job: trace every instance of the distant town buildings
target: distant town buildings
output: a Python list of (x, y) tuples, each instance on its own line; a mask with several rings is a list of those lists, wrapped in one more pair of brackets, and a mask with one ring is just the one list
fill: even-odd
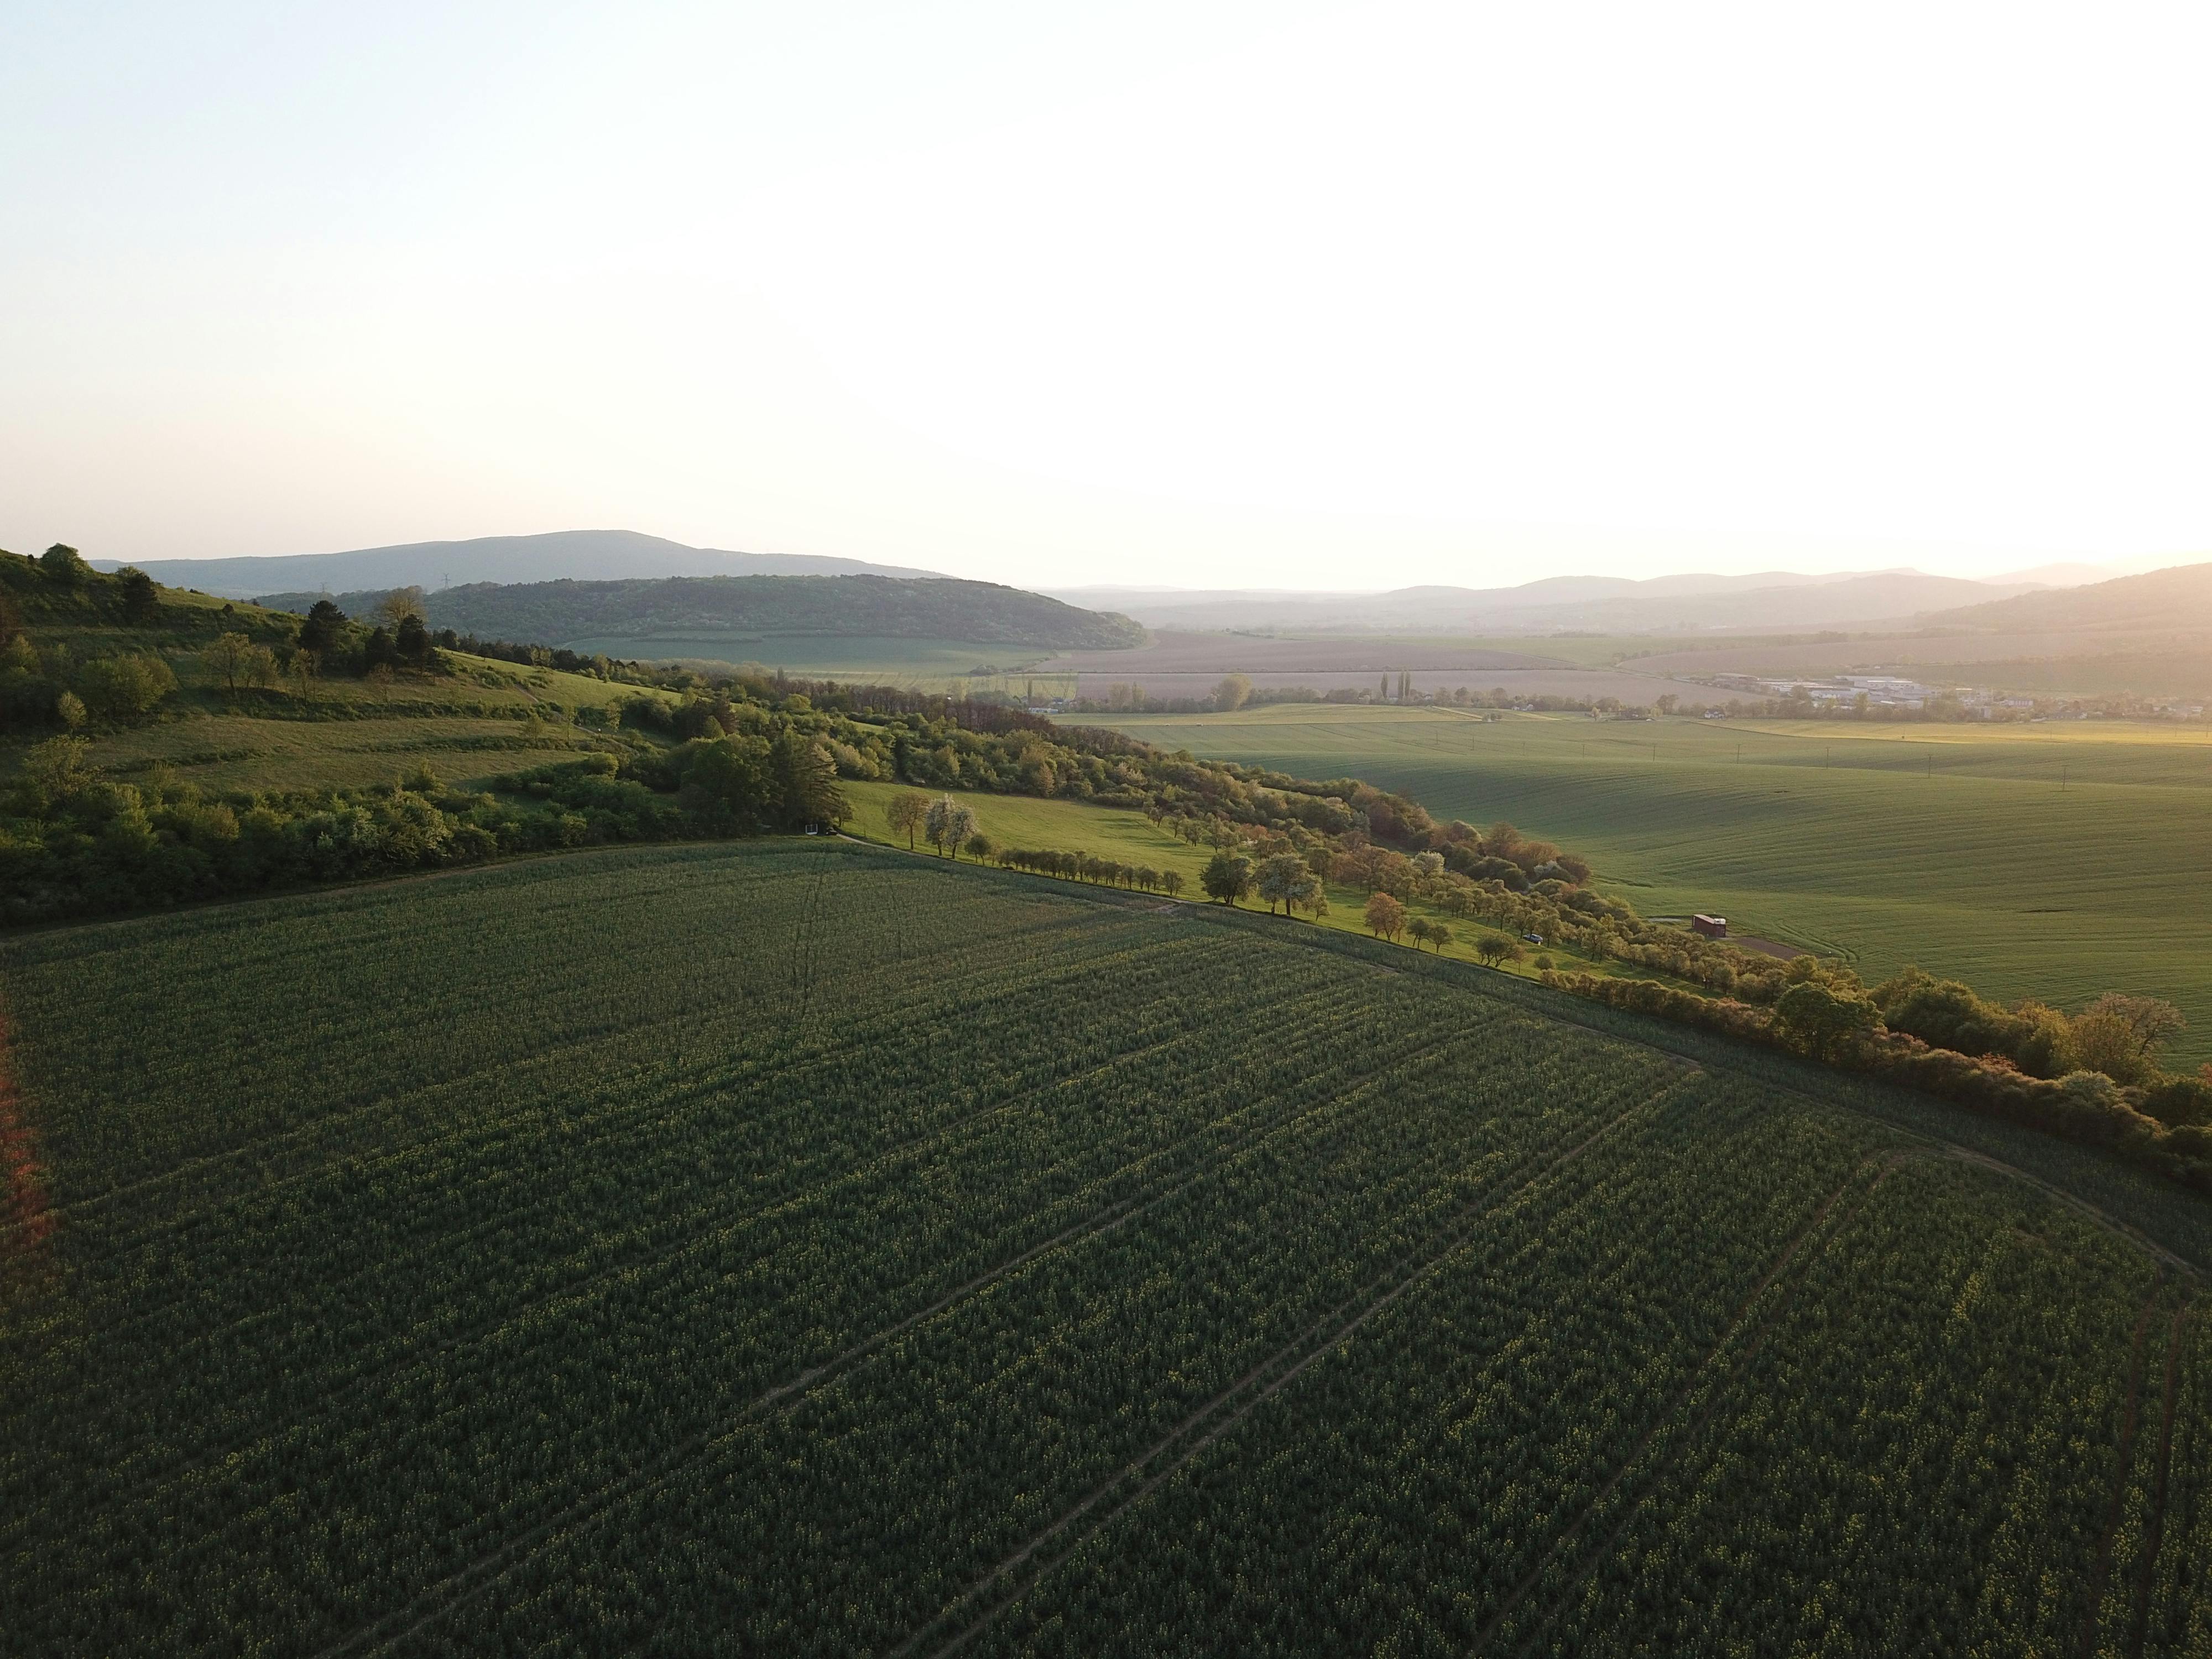
[(1966, 719), (2089, 718), (2100, 714), (2136, 718), (2203, 719), (2205, 704), (2154, 697), (2094, 698), (2086, 708), (2081, 699), (2004, 695), (1986, 687), (1954, 684), (1933, 685), (1895, 674), (1848, 673), (1812, 678), (1793, 678), (1724, 672), (1707, 677), (1704, 684), (1747, 697), (1808, 702), (1817, 708), (1861, 710), (1869, 713), (1930, 710)]

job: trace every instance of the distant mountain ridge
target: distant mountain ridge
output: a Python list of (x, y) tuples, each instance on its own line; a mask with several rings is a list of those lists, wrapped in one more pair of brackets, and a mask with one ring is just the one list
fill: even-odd
[[(855, 574), (831, 580), (812, 576), (763, 575), (671, 578), (664, 580), (458, 585), (426, 596), (430, 626), (489, 639), (560, 647), (583, 639), (635, 639), (639, 655), (652, 655), (652, 641), (676, 635), (689, 646), (661, 655), (700, 656), (699, 641), (726, 635), (734, 646), (756, 635), (957, 640), (1076, 649), (1115, 648), (1142, 644), (1146, 630), (1124, 615), (1083, 609), (1025, 590), (952, 578), (900, 578)], [(302, 613), (324, 595), (315, 591), (261, 595), (258, 604)], [(349, 614), (364, 614), (390, 589), (377, 588), (336, 595), (336, 602)]]
[(1929, 624), (1984, 628), (2008, 632), (2045, 629), (2181, 629), (2212, 626), (2212, 562), (2172, 567), (2088, 585), (2042, 592), (1934, 613), (1920, 619)]
[(1178, 593), (1172, 590), (1059, 589), (1054, 595), (1076, 604), (1110, 595), (1117, 608), (1152, 627), (1200, 629), (1275, 628), (1442, 633), (1583, 630), (1626, 633), (1704, 629), (1819, 629), (1903, 620), (1936, 608), (2007, 598), (2033, 591), (2031, 584), (1979, 582), (1905, 569), (1816, 576), (1775, 571), (1740, 575), (1683, 574), (1643, 580), (1589, 576), (1549, 577), (1509, 588), (1477, 589), (1432, 585), (1365, 594), (1235, 592)]
[[(830, 556), (752, 554), (696, 547), (628, 530), (587, 530), (411, 544), (320, 554), (136, 562), (158, 582), (236, 600), (280, 591), (356, 592), (416, 586), (429, 589), (476, 583), (526, 583), (560, 580), (646, 580), (684, 576), (869, 574), (913, 579), (933, 579), (939, 573)], [(94, 558), (94, 568), (112, 571), (123, 562)]]

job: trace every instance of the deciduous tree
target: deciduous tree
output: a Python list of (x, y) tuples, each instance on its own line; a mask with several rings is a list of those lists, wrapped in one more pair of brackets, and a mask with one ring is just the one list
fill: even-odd
[(2100, 998), (2073, 1021), (2073, 1035), (2082, 1064), (2124, 1085), (2138, 1082), (2155, 1073), (2157, 1053), (2185, 1029), (2186, 1021), (2172, 1004), (2154, 998), (2123, 993), (2108, 993)]
[(1403, 906), (1388, 893), (1378, 891), (1370, 896), (1364, 908), (1364, 919), (1372, 933), (1380, 937), (1395, 939), (1405, 927), (1407, 917)]
[(1200, 875), (1200, 886), (1213, 901), (1234, 906), (1250, 892), (1254, 880), (1250, 859), (1224, 848), (1215, 854)]
[(1875, 1030), (1881, 1024), (1880, 1012), (1873, 1002), (1862, 995), (1841, 994), (1816, 981), (1809, 980), (1786, 991), (1775, 1004), (1775, 1026), (1790, 1043), (1814, 1059), (1832, 1060), (1848, 1051), (1861, 1035)]
[(1319, 891), (1320, 883), (1302, 858), (1291, 854), (1277, 854), (1261, 861), (1256, 875), (1257, 895), (1268, 902), (1271, 915), (1279, 903), (1286, 914)]
[(927, 822), (930, 805), (927, 798), (917, 792), (908, 791), (894, 795), (886, 808), (887, 824), (894, 834), (902, 832), (908, 834), (910, 851), (914, 850), (915, 837)]
[(234, 696), (246, 678), (254, 644), (245, 634), (222, 633), (199, 653), (202, 665), (223, 685), (228, 693)]
[(928, 804), (923, 823), (923, 836), (945, 857), (948, 853), (956, 862), (961, 846), (976, 832), (975, 817), (971, 808), (946, 794)]
[(121, 586), (123, 615), (127, 622), (139, 623), (151, 620), (158, 615), (160, 607), (155, 585), (146, 573), (133, 567), (125, 567), (118, 573)]

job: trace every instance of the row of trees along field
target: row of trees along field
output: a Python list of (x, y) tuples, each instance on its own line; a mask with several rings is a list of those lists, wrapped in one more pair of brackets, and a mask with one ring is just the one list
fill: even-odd
[[(64, 733), (33, 748), (0, 803), (0, 917), (17, 922), (102, 913), (599, 843), (751, 835), (840, 823), (848, 814), (840, 778), (1064, 799), (1140, 811), (1188, 843), (1217, 849), (1206, 896), (1233, 903), (1254, 894), (1285, 912), (1326, 904), (1325, 881), (1486, 927), (1478, 953), (1502, 960), (1533, 935), (1548, 950), (1646, 969), (1679, 985), (1549, 971), (1563, 988), (1799, 1047), (1841, 1063), (1877, 1055), (1888, 1070), (1952, 1097), (2115, 1142), (2176, 1173), (2204, 1151), (2170, 1132), (2212, 1121), (2212, 1079), (2166, 1077), (2155, 1064), (2171, 1012), (2144, 1021), (2106, 1001), (2073, 1017), (2031, 1003), (1946, 1024), (1929, 1010), (1973, 998), (1971, 990), (1869, 992), (1838, 964), (1784, 963), (1639, 918), (1627, 903), (1594, 890), (1587, 862), (1511, 825), (1436, 822), (1419, 803), (1354, 779), (1317, 781), (1158, 749), (1109, 730), (1060, 726), (1016, 707), (875, 687), (593, 663), (595, 672), (644, 681), (586, 754), (500, 777), (488, 791), (452, 791), (422, 769), (379, 789), (208, 794), (155, 769), (129, 781), (99, 770), (81, 736)], [(276, 642), (234, 633), (224, 612), (155, 600), (159, 612), (190, 612), (204, 659), (250, 681), (260, 665), (319, 649), (371, 672), (438, 676), (454, 672), (438, 643), (424, 642), (422, 666), (371, 659), (379, 632), (395, 645), (420, 596), (391, 595), (397, 627), (366, 629), (319, 605), (306, 618), (249, 618)], [(89, 605), (121, 619), (143, 602), (130, 573), (100, 577), (64, 550), (37, 562), (0, 557), (0, 596), (30, 595), (14, 616), (64, 616)], [(1805, 1037), (1807, 995), (1781, 1009), (1810, 972), (1865, 1037)], [(1452, 938), (1449, 921), (1380, 911), (1375, 932), (1442, 948)], [(1016, 848), (1039, 871), (1063, 854)], [(1048, 872), (1103, 878), (1077, 865)], [(973, 829), (945, 844), (968, 852)], [(2116, 1021), (2145, 1040), (2118, 1041)]]

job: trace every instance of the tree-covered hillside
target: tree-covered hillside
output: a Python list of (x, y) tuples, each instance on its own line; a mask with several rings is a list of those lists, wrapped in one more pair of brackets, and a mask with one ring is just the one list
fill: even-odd
[[(1115, 613), (1087, 611), (1027, 591), (977, 581), (849, 575), (835, 577), (746, 576), (635, 580), (462, 585), (430, 593), (423, 599), (432, 626), (484, 637), (562, 644), (578, 639), (728, 633), (960, 639), (1062, 648), (1110, 648), (1142, 643), (1142, 627)], [(278, 592), (262, 601), (271, 607), (304, 612), (324, 594)], [(337, 603), (349, 613), (367, 612), (383, 596), (364, 592), (339, 595)]]

